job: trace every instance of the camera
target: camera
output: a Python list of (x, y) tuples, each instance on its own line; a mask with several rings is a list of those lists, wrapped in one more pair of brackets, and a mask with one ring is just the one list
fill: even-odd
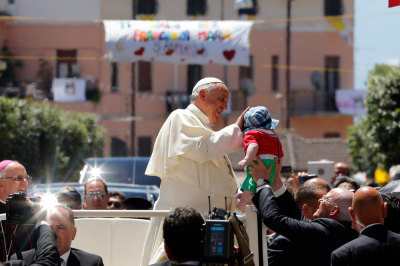
[(231, 215), (225, 209), (214, 208), (209, 220), (207, 220), (203, 226), (202, 231), (203, 236), (202, 239), (202, 259), (203, 263), (222, 263), (230, 265), (233, 265), (234, 257), (234, 231), (230, 222), (227, 218)]
[(8, 223), (15, 224), (35, 224), (34, 213), (33, 207), (26, 202), (27, 198), (26, 194), (22, 192), (17, 192), (13, 194), (10, 194), (6, 200), (6, 219)]

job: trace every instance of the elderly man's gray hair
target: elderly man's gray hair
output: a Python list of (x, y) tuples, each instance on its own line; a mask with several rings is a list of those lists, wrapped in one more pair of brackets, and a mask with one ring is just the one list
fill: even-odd
[(216, 87), (215, 85), (218, 84), (224, 84), (222, 81), (217, 78), (211, 77), (207, 77), (198, 81), (194, 87), (192, 91), (192, 93), (190, 97), (191, 103), (195, 101), (197, 98), (199, 94), (200, 90), (205, 89), (208, 91), (210, 91)]
[(214, 85), (218, 84), (222, 84), (220, 83), (215, 82), (213, 83), (209, 83), (198, 87), (193, 90), (191, 95), (190, 98), (191, 103), (195, 101), (199, 95), (200, 90), (204, 89), (208, 91), (208, 92), (215, 88), (216, 86)]

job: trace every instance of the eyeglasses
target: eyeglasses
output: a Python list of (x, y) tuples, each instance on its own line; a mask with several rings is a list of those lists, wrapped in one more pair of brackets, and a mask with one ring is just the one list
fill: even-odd
[(334, 206), (339, 206), (331, 200), (325, 195), (324, 195), (318, 200), (323, 201), (325, 201), (329, 203)]
[(109, 201), (108, 204), (108, 206), (110, 206), (114, 205), (116, 207), (114, 208), (119, 208), (123, 205), (119, 202), (115, 201)]
[(106, 193), (102, 191), (97, 191), (95, 192), (90, 192), (86, 194), (86, 198), (89, 200), (95, 199), (94, 198), (95, 196), (100, 199), (103, 199), (106, 195)]
[(16, 182), (20, 182), (27, 181), (28, 183), (32, 181), (32, 177), (28, 175), (26, 176), (19, 176), (11, 177), (13, 176), (9, 177), (4, 177), (4, 179), (12, 180), (12, 181)]

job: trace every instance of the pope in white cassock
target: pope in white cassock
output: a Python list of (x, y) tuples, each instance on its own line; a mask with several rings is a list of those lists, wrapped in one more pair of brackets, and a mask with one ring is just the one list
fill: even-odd
[[(235, 195), (239, 187), (238, 183), (231, 166), (227, 154), (234, 152), (243, 147), (243, 137), (242, 133), (244, 110), (235, 123), (217, 131), (212, 131), (212, 125), (216, 123), (223, 111), (227, 109), (229, 94), (228, 89), (222, 81), (216, 78), (204, 78), (197, 83), (193, 89), (191, 97), (191, 104), (185, 109), (179, 109), (172, 112), (162, 126), (155, 142), (153, 151), (148, 165), (145, 174), (152, 176), (159, 176), (161, 180), (160, 192), (159, 197), (154, 207), (155, 210), (170, 210), (178, 207), (189, 206), (194, 208), (201, 213), (208, 212), (209, 208), (208, 197), (210, 196), (212, 207), (225, 208), (225, 197), (226, 197), (229, 210), (233, 211), (236, 206)], [(162, 218), (152, 218), (147, 234), (142, 257), (142, 266), (164, 260), (162, 229)]]

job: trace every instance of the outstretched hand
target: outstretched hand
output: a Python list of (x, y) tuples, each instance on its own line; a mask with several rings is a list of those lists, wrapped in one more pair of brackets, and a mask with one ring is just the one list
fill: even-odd
[[(265, 179), (269, 180), (270, 178), (270, 173), (274, 164), (272, 164), (267, 168), (259, 156), (258, 157), (257, 155), (255, 160), (252, 164), (252, 166), (247, 166), (249, 167), (249, 171), (253, 178), (256, 183), (260, 179)], [(271, 185), (272, 190), (274, 191), (282, 187), (283, 185), (282, 181), (280, 177), (280, 166), (278, 162), (277, 158), (274, 159), (276, 167), (274, 182)]]

